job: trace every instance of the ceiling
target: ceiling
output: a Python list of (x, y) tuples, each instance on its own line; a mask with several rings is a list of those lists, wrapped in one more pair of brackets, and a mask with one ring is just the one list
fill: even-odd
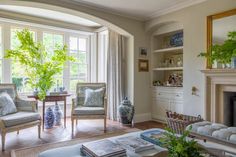
[(69, 14), (57, 11), (56, 11), (45, 9), (30, 7), (21, 6), (7, 5), (0, 5), (0, 10), (8, 11), (17, 13), (29, 15), (49, 19), (66, 22), (70, 23), (77, 24), (84, 26), (93, 27), (97, 27), (102, 26), (99, 24), (94, 22), (87, 19), (76, 16)]
[(146, 20), (165, 14), (181, 9), (188, 6), (203, 2), (204, 0), (71, 0), (73, 1), (79, 3), (77, 4), (82, 4), (88, 6), (98, 9), (103, 10), (117, 14), (141, 20)]

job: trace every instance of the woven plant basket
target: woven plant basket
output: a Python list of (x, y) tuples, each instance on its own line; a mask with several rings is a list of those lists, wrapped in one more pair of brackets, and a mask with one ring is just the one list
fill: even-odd
[(167, 118), (166, 117), (167, 122), (167, 126), (172, 129), (175, 133), (179, 134), (183, 134), (184, 131), (187, 126), (194, 123), (198, 122), (203, 121), (203, 120), (200, 115), (196, 117), (187, 115), (179, 114), (175, 112), (168, 111), (166, 112)]

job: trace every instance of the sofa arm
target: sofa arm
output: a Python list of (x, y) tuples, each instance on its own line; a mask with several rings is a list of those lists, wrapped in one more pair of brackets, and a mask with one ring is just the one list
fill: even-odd
[(16, 101), (16, 106), (19, 111), (28, 111), (35, 112), (37, 111), (36, 107), (37, 105), (37, 101), (30, 99), (23, 99), (17, 98)]

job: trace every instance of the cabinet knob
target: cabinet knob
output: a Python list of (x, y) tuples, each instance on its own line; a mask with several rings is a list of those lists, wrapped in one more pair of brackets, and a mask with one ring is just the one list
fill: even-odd
[(158, 95), (161, 95), (161, 93), (158, 93)]
[(175, 95), (178, 97), (180, 97), (180, 95), (178, 94)]

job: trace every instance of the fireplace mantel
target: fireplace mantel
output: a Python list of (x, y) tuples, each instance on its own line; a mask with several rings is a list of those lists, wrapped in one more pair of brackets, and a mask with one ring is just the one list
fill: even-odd
[(223, 123), (224, 121), (224, 116), (223, 109), (224, 111), (223, 98), (223, 93), (228, 91), (235, 92), (236, 92), (236, 69), (204, 69), (206, 70), (201, 70), (205, 77), (205, 88), (206, 86), (205, 93), (205, 119), (214, 122)]
[(202, 70), (199, 70), (207, 76), (220, 76), (231, 75), (235, 75), (236, 77), (236, 69), (206, 69)]

